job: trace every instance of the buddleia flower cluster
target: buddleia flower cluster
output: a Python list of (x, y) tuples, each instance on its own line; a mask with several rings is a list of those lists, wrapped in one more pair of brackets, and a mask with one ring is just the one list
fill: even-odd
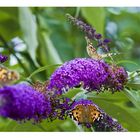
[(49, 98), (46, 97), (42, 94), (35, 90), (30, 86), (26, 84), (15, 84), (17, 85), (5, 86), (0, 89), (0, 114), (1, 116), (10, 118), (14, 120), (21, 121), (29, 120), (32, 119), (36, 121), (39, 121), (40, 119), (44, 119), (48, 117), (51, 111), (51, 106)]
[(40, 122), (44, 119), (47, 119), (51, 121), (58, 118), (58, 119), (62, 120), (64, 119), (66, 115), (65, 112), (69, 109), (69, 105), (70, 99), (68, 98), (59, 97), (50, 93), (50, 95), (47, 91), (45, 92), (40, 92), (36, 86), (36, 89), (35, 87), (28, 84), (22, 83), (21, 84), (17, 84), (13, 85), (5, 86), (1, 88), (0, 89), (0, 116), (7, 117), (17, 121), (24, 122), (28, 120), (33, 120), (34, 123)]
[(77, 86), (81, 83), (83, 88), (88, 91), (95, 91), (99, 93), (100, 91), (109, 90), (113, 92), (123, 90), (124, 85), (126, 84), (128, 75), (123, 67), (119, 67), (114, 65), (110, 65), (101, 60), (96, 60), (89, 58), (77, 58), (75, 59), (65, 63), (60, 67), (51, 75), (50, 79), (50, 83), (48, 86), (48, 90), (55, 90), (56, 94), (61, 94), (68, 91), (71, 88), (73, 88)]
[[(63, 120), (70, 117), (80, 125), (83, 125), (89, 128), (93, 127), (95, 131), (127, 131), (117, 121), (107, 114), (95, 104), (91, 100), (85, 99), (74, 100), (63, 96), (68, 90), (79, 86), (88, 92), (94, 91), (98, 93), (106, 91), (111, 91), (112, 93), (123, 90), (125, 85), (127, 82), (128, 75), (124, 68), (113, 64), (109, 64), (102, 60), (97, 60), (90, 58), (76, 58), (67, 62), (66, 62), (54, 71), (49, 80), (43, 83), (38, 81), (33, 84), (21, 83), (10, 85), (3, 85), (0, 89), (0, 116), (9, 118), (17, 121), (24, 122), (28, 120), (33, 120), (34, 123), (38, 123), (45, 119), (52, 121), (56, 119)], [(97, 33), (91, 26), (67, 14), (69, 20), (79, 27), (86, 35), (89, 39), (98, 41), (98, 46), (104, 46), (111, 42), (107, 39), (102, 40), (102, 35)], [(4, 63), (5, 58), (0, 55), (0, 61)], [(2, 77), (7, 75), (3, 72), (1, 75), (2, 82)], [(12, 73), (10, 77), (11, 79)]]

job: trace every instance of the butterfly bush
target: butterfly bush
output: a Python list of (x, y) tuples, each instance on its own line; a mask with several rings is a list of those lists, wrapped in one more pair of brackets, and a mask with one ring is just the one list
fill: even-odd
[(6, 60), (7, 62), (8, 56), (0, 54), (0, 63), (4, 63)]
[(40, 119), (44, 119), (48, 117), (51, 112), (51, 104), (49, 98), (48, 98), (41, 93), (40, 93), (37, 91), (36, 91), (30, 86), (26, 84), (15, 84), (17, 85), (6, 86), (0, 89), (0, 114), (1, 116), (10, 118), (14, 120), (20, 121), (34, 119), (32, 120), (39, 121)]
[(47, 88), (49, 89), (47, 90), (55, 90), (56, 95), (57, 94), (61, 94), (67, 91), (71, 88), (78, 86), (81, 82), (82, 87), (88, 91), (95, 91), (99, 92), (105, 90), (109, 90), (113, 92), (122, 90), (127, 80), (127, 74), (124, 68), (113, 65), (110, 65), (101, 60), (96, 60), (88, 58), (76, 58), (76, 59), (69, 61), (65, 63), (60, 67), (52, 74), (50, 78), (50, 82)]
[[(51, 75), (50, 80), (43, 84), (39, 82), (32, 84), (32, 86), (24, 83), (6, 86), (0, 88), (0, 116), (6, 117), (14, 120), (19, 121), (34, 120), (34, 122), (39, 122), (43, 119), (47, 119), (51, 121), (58, 119), (63, 120), (67, 118), (67, 116), (71, 115), (71, 111), (75, 109), (79, 105), (83, 105), (84, 107), (91, 106), (95, 107), (99, 114), (98, 118), (95, 118), (92, 123), (87, 121), (88, 122), (78, 122), (79, 126), (81, 124), (87, 127), (94, 127), (94, 131), (128, 131), (122, 127), (117, 121), (107, 114), (95, 104), (90, 100), (82, 99), (74, 101), (62, 95), (70, 89), (76, 87), (80, 85), (81, 87), (89, 92), (91, 91), (95, 91), (98, 93), (102, 91), (108, 90), (114, 93), (114, 92), (123, 90), (124, 87), (127, 81), (128, 76), (124, 68), (113, 64), (109, 64), (101, 60), (96, 60), (89, 58), (77, 58), (64, 63), (62, 66), (61, 66)], [(109, 39), (102, 39), (102, 35), (96, 32), (96, 30), (89, 25), (80, 20), (75, 18), (68, 14), (67, 15), (68, 19), (75, 25), (81, 29), (85, 34), (88, 39), (92, 40), (97, 41), (96, 47), (101, 47), (108, 51), (109, 51), (108, 44), (112, 41)], [(5, 62), (9, 57), (0, 54), (0, 63)], [(82, 112), (87, 114), (87, 109)], [(87, 115), (92, 115), (89, 111)], [(86, 116), (91, 118), (95, 116), (93, 116)], [(5, 73), (4, 76), (8, 76)]]
[[(79, 100), (74, 102), (71, 107), (71, 110), (75, 109), (75, 108), (77, 105), (90, 106), (88, 105), (93, 106), (100, 112), (100, 115), (98, 119), (97, 119), (92, 123), (86, 122), (80, 123), (78, 122), (79, 125), (82, 124), (88, 127), (92, 127), (93, 125), (94, 130), (97, 131), (110, 131), (121, 132), (128, 131), (120, 125), (117, 120), (108, 115), (101, 109), (95, 104), (90, 100), (85, 99), (81, 99)], [(89, 114), (87, 115), (92, 115), (88, 112)], [(91, 116), (86, 116), (89, 117)]]

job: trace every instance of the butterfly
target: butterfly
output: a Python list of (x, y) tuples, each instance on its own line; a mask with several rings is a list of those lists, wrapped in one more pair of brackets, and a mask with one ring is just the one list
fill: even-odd
[(101, 116), (101, 112), (93, 105), (86, 105), (81, 104), (77, 105), (71, 112), (71, 115), (75, 121), (76, 121), (80, 124), (81, 124), (92, 123), (90, 124), (94, 123), (95, 120), (99, 120)]
[(113, 61), (113, 58), (110, 56), (114, 55), (111, 53), (103, 54), (99, 54), (96, 49), (93, 45), (92, 42), (87, 38), (89, 37), (85, 37), (85, 38), (87, 42), (87, 47), (86, 47), (88, 55), (92, 58), (96, 60), (101, 60), (106, 57), (110, 57)]
[(10, 70), (5, 67), (0, 66), (0, 86), (3, 85), (1, 86), (8, 84), (9, 84), (14, 81), (19, 79), (19, 74), (15, 71)]

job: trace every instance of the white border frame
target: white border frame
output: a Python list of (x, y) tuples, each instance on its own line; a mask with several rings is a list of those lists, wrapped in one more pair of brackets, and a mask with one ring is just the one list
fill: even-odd
[(4, 6), (8, 7), (10, 6), (14, 7), (19, 6), (26, 6), (31, 7), (35, 6), (50, 7), (62, 7), (66, 6), (71, 7), (76, 7), (74, 6), (79, 7), (77, 6), (84, 7), (94, 7), (92, 6), (99, 7), (113, 7), (111, 6), (116, 7), (136, 7), (140, 6), (140, 1), (138, 0), (0, 0), (0, 6)]

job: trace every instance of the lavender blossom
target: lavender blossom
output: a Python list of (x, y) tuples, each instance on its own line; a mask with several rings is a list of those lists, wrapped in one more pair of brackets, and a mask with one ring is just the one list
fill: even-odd
[(15, 84), (17, 85), (6, 86), (0, 89), (0, 114), (1, 116), (10, 118), (14, 120), (21, 121), (33, 119), (36, 122), (41, 120), (39, 119), (44, 119), (48, 117), (51, 112), (51, 107), (50, 100), (43, 94), (37, 91), (36, 91), (30, 86), (26, 84)]
[(103, 61), (99, 60), (96, 60), (88, 58), (77, 58), (75, 59), (65, 63), (54, 72), (50, 78), (50, 82), (47, 88), (49, 89), (47, 90), (54, 90), (56, 94), (63, 94), (61, 93), (68, 91), (70, 87), (71, 88), (78, 86), (79, 84), (83, 85), (81, 86), (88, 91), (96, 91), (98, 92), (104, 90), (109, 90), (113, 92), (122, 90), (127, 80), (127, 76), (126, 72), (122, 67), (112, 66), (109, 65)]
[(7, 62), (8, 56), (0, 54), (0, 63), (4, 63), (6, 60)]
[[(73, 111), (77, 110), (77, 114), (78, 114), (79, 121), (77, 120), (79, 125), (84, 125), (88, 127), (93, 127), (95, 131), (115, 131), (119, 132), (119, 131), (121, 132), (128, 131), (120, 125), (117, 121), (117, 120), (112, 118), (112, 117), (108, 115), (95, 104), (90, 100), (82, 99), (77, 101), (76, 101), (71, 105), (71, 109), (69, 110)], [(94, 117), (95, 119), (95, 120), (91, 122), (90, 122), (92, 118), (92, 121)], [(83, 116), (83, 119), (80, 120), (80, 116), (82, 118)], [(96, 118), (92, 115), (95, 115), (96, 113)], [(91, 108), (92, 106), (93, 108), (93, 109)], [(79, 108), (76, 108), (77, 107)], [(74, 119), (74, 116), (73, 117)]]

